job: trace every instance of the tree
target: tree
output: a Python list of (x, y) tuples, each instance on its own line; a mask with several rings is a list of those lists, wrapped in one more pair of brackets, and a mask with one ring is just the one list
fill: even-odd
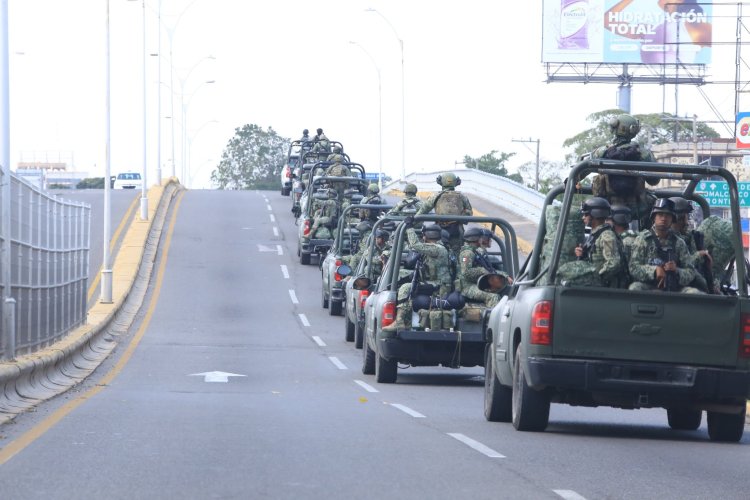
[(211, 182), (220, 189), (277, 189), (279, 181), (279, 176), (286, 160), (290, 139), (279, 136), (271, 127), (266, 130), (256, 124), (247, 124), (242, 127), (235, 129), (235, 136), (228, 141), (217, 169), (211, 173)]
[[(561, 162), (556, 162), (545, 160), (540, 160), (539, 169), (539, 192), (544, 194), (548, 193), (550, 189), (563, 182), (564, 175), (567, 175), (567, 170)], [(536, 182), (536, 161), (525, 163), (519, 167), (519, 173), (523, 179), (523, 183), (528, 187), (534, 189)]]
[[(648, 146), (650, 137), (651, 144), (660, 144), (672, 141), (693, 142), (692, 121), (674, 121), (674, 115), (656, 113), (648, 114), (632, 115), (641, 122), (641, 129), (636, 139), (642, 146)], [(623, 113), (623, 111), (615, 108), (592, 113), (586, 119), (595, 126), (563, 141), (563, 147), (573, 147), (573, 153), (566, 156), (567, 163), (573, 163), (583, 155), (611, 142), (613, 138), (609, 125), (609, 120)], [(713, 128), (702, 122), (696, 122), (696, 133), (698, 141), (716, 138), (720, 136)]]
[(508, 178), (522, 184), (523, 180), (519, 174), (509, 174), (507, 169), (504, 164), (516, 153), (500, 153), (500, 158), (494, 157), (499, 151), (493, 150), (489, 153), (481, 156), (477, 158), (473, 158), (468, 155), (464, 156), (463, 161), (464, 165), (468, 168), (476, 169), (485, 172), (499, 176)]
[(76, 184), (76, 189), (104, 189), (104, 177), (96, 177), (94, 178), (87, 178), (83, 179)]

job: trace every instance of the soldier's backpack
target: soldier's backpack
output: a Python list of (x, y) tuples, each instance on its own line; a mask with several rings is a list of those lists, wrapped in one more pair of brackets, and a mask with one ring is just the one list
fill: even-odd
[(335, 163), (328, 168), (326, 174), (330, 176), (338, 176), (342, 177), (346, 176), (350, 176), (350, 172), (347, 167), (339, 163)]
[[(640, 186), (638, 184), (639, 178), (634, 176), (614, 175), (610, 174), (608, 177), (608, 190), (612, 192), (606, 194), (614, 194), (622, 196), (632, 195), (636, 193)], [(642, 157), (639, 144), (636, 142), (631, 142), (625, 145), (611, 146), (606, 149), (602, 156), (604, 158), (623, 161), (641, 161)]]
[(455, 191), (441, 191), (437, 196), (434, 208), (435, 213), (439, 215), (462, 215), (464, 207), (462, 195)]

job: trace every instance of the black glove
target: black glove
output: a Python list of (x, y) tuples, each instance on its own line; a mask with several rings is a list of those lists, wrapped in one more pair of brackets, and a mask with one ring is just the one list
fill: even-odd
[(412, 215), (410, 215), (405, 217), (403, 222), (407, 225), (410, 226), (412, 226), (414, 221), (414, 216)]

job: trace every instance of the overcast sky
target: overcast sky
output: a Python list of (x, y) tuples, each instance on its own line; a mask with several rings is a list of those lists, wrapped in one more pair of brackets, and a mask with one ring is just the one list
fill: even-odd
[[(298, 138), (303, 128), (323, 128), (330, 139), (342, 142), (347, 153), (370, 171), (377, 171), (379, 162), (379, 101), (382, 105), (382, 164), (385, 172), (398, 177), (402, 167), (401, 50), (395, 31), (404, 43), (406, 171), (430, 171), (450, 168), (465, 155), (479, 156), (493, 150), (517, 153), (508, 166), (512, 168), (535, 159), (535, 145), (513, 141), (539, 138), (541, 159), (563, 161), (562, 141), (588, 127), (586, 115), (617, 106), (617, 85), (547, 84), (542, 58), (542, 1), (509, 2), (478, 0), (455, 2), (367, 0), (162, 0), (161, 52), (159, 46), (158, 0), (146, 0), (147, 53), (162, 53), (162, 110), (157, 108), (158, 57), (147, 58), (147, 121), (149, 182), (154, 181), (157, 162), (157, 116), (162, 115), (161, 157), (164, 175), (171, 173), (172, 135), (170, 69), (170, 37), (173, 54), (177, 174), (180, 170), (181, 100), (187, 104), (187, 135), (190, 140), (191, 173), (194, 187), (208, 186), (208, 177), (235, 129), (249, 123), (272, 128), (285, 137)], [(76, 169), (95, 175), (104, 174), (105, 0), (9, 0), (11, 68), (11, 164), (44, 152), (72, 156)], [(142, 169), (142, 1), (110, 0), (111, 31), (112, 172)], [(635, 85), (632, 98), (632, 113), (675, 112), (674, 86)], [(694, 87), (679, 88), (677, 113), (709, 121), (718, 119)], [(734, 79), (734, 45), (715, 46), (709, 77), (725, 81)], [(724, 119), (734, 120), (734, 86), (723, 84), (702, 88)], [(714, 40), (734, 41), (734, 18), (714, 21)], [(726, 138), (729, 133), (717, 123), (714, 127)], [(379, 69), (382, 98), (378, 98)]]

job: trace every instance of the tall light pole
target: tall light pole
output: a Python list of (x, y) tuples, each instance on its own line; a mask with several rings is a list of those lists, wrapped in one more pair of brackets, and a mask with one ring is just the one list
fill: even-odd
[(530, 138), (526, 140), (519, 140), (513, 139), (512, 142), (531, 143), (536, 143), (536, 158), (535, 179), (535, 190), (538, 191), (539, 189), (539, 172), (540, 164), (539, 153), (539, 149), (540, 139), (532, 139)]
[(105, 50), (105, 165), (104, 200), (103, 252), (102, 272), (100, 283), (100, 303), (112, 304), (112, 272), (110, 260), (109, 242), (111, 238), (111, 185), (110, 181), (111, 171), (110, 119), (110, 79), (111, 75), (110, 66), (110, 2), (107, 0), (106, 5)]
[(404, 42), (388, 19), (380, 12), (373, 8), (366, 8), (365, 12), (373, 12), (377, 14), (389, 25), (399, 42), (401, 54), (401, 91), (402, 131), (402, 157), (401, 180), (404, 183), (406, 179), (405, 160), (405, 104), (404, 69)]
[(147, 176), (147, 82), (146, 65), (147, 61), (146, 42), (146, 9), (145, 0), (142, 0), (142, 80), (143, 102), (143, 108), (142, 113), (143, 117), (142, 132), (142, 182), (140, 206), (140, 219), (144, 221), (148, 220)]
[(378, 184), (382, 190), (383, 186), (382, 161), (382, 98), (381, 75), (380, 69), (372, 56), (362, 45), (355, 41), (350, 41), (349, 43), (357, 46), (365, 53), (372, 62), (376, 70), (378, 79), (379, 125), (379, 156), (378, 179)]
[(185, 102), (184, 85), (184, 79), (181, 83), (181, 100), (182, 122), (182, 140), (181, 144), (182, 148), (181, 155), (181, 161), (182, 165), (181, 172), (181, 178), (184, 182), (188, 182), (189, 175), (187, 169), (187, 154), (188, 150), (187, 143), (187, 112), (194, 96), (204, 85), (214, 84), (216, 80), (207, 80), (198, 85), (188, 97), (187, 102)]

